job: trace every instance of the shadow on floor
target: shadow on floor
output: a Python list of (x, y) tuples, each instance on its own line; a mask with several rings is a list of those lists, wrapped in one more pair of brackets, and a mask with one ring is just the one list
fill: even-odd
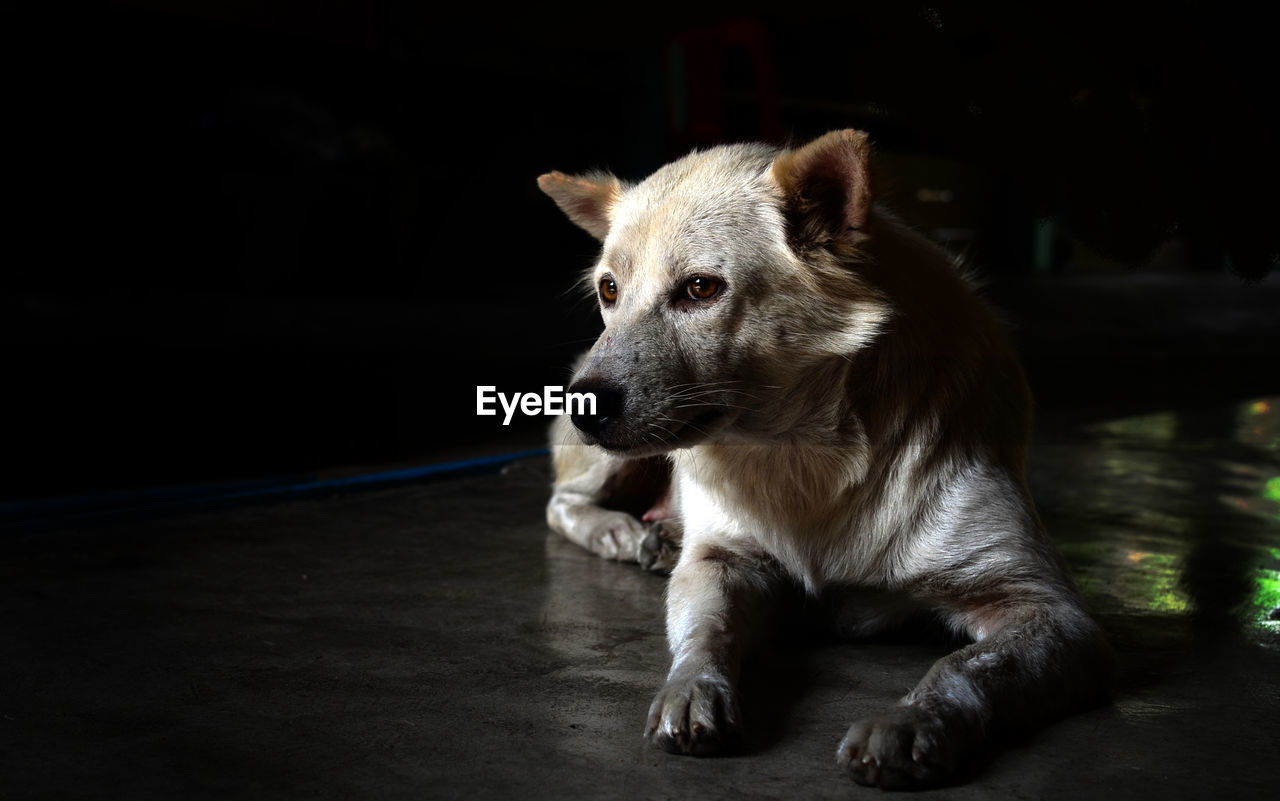
[[(0, 570), (4, 660), (0, 667), (0, 778), (6, 798), (129, 797), (508, 798), (780, 798), (846, 798), (859, 792), (833, 766), (834, 747), (850, 722), (898, 699), (949, 646), (930, 638), (841, 643), (791, 638), (754, 669), (752, 718), (764, 728), (744, 757), (705, 760), (668, 756), (642, 741), (643, 716), (667, 666), (662, 617), (663, 579), (593, 557), (548, 532), (541, 518), (549, 477), (542, 458), (514, 464), (502, 474), (9, 537)], [(947, 798), (1261, 797), (1275, 785), (1273, 754), (1279, 716), (1280, 623), (1270, 619), (1280, 600), (1280, 401), (1260, 399), (1207, 411), (1179, 410), (1041, 432), (1029, 476), (1045, 518), (1126, 666), (1115, 703), (1067, 718), (1000, 752), (967, 783), (939, 793)]]

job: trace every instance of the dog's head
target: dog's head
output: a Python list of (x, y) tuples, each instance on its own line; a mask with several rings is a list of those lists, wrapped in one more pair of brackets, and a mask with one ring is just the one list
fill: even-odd
[(846, 359), (873, 340), (889, 312), (878, 296), (848, 266), (869, 234), (872, 215), (866, 134), (839, 130), (794, 151), (759, 145), (731, 145), (694, 153), (665, 166), (638, 185), (625, 185), (607, 173), (573, 177), (554, 172), (539, 177), (539, 185), (572, 220), (602, 242), (601, 257), (588, 275), (600, 303), (606, 329), (581, 363), (569, 392), (594, 392), (596, 413), (573, 415), (584, 440), (625, 455), (645, 455), (688, 446), (734, 431), (766, 431), (780, 419), (794, 417), (794, 391), (802, 375), (821, 378), (823, 364)]

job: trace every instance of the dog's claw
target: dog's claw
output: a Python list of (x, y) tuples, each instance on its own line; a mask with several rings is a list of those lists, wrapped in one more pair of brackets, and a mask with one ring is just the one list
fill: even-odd
[(736, 699), (727, 681), (717, 676), (700, 675), (672, 678), (658, 694), (650, 709), (645, 735), (657, 746), (670, 753), (704, 756), (721, 754), (733, 750), (737, 741), (739, 718)]
[(903, 706), (877, 717), (860, 721), (851, 726), (837, 751), (837, 762), (859, 784), (880, 787), (887, 790), (923, 788), (943, 783), (954, 774), (957, 764), (953, 744), (941, 720), (919, 709)]

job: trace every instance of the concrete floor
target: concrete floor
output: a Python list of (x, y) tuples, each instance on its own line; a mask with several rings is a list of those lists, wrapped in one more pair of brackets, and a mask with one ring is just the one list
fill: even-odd
[[(641, 737), (643, 716), (668, 664), (660, 615), (664, 579), (593, 557), (550, 534), (541, 519), (549, 475), (539, 459), (490, 475), (400, 488), (6, 537), (0, 586), (0, 798), (411, 798), (634, 799), (851, 798), (879, 793), (850, 783), (833, 765), (835, 744), (851, 721), (895, 701), (949, 646), (910, 635), (874, 643), (782, 642), (748, 676), (756, 738), (749, 754), (723, 759), (677, 758), (648, 747)], [(965, 784), (929, 793), (944, 798), (1274, 798), (1280, 781), (1280, 611), (1280, 398), (1195, 410), (1177, 410), (1040, 432), (1030, 475), (1041, 510), (1125, 666), (1116, 701), (1058, 722), (994, 754)]]

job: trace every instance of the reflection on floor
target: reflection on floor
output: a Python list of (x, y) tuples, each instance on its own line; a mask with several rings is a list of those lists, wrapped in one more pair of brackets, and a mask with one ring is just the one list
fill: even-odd
[(1032, 481), (1048, 525), (1075, 568), (1078, 583), (1099, 613), (1164, 616), (1187, 621), (1202, 631), (1237, 632), (1265, 646), (1280, 629), (1280, 463), (1280, 400), (1264, 398), (1224, 410), (1157, 413), (1087, 426), (1061, 441), (1042, 443), (1033, 462)]
[[(877, 793), (848, 783), (834, 768), (834, 746), (850, 721), (896, 700), (949, 646), (922, 638), (836, 644), (787, 639), (752, 668), (750, 721), (757, 733), (751, 753), (732, 759), (688, 759), (655, 752), (640, 737), (643, 715), (667, 665), (661, 618), (664, 580), (593, 558), (547, 532), (541, 516), (549, 476), (536, 460), (493, 476), (8, 538), (0, 572), (0, 795), (7, 799), (82, 797), (547, 798), (846, 798)], [(1233, 407), (1174, 411), (1040, 433), (1029, 476), (1043, 517), (1071, 563), (1089, 603), (1119, 652), (1124, 671), (1115, 703), (1061, 720), (992, 756), (967, 783), (935, 794), (946, 798), (1255, 798), (1275, 793), (1280, 696), (1280, 399), (1267, 397)]]

